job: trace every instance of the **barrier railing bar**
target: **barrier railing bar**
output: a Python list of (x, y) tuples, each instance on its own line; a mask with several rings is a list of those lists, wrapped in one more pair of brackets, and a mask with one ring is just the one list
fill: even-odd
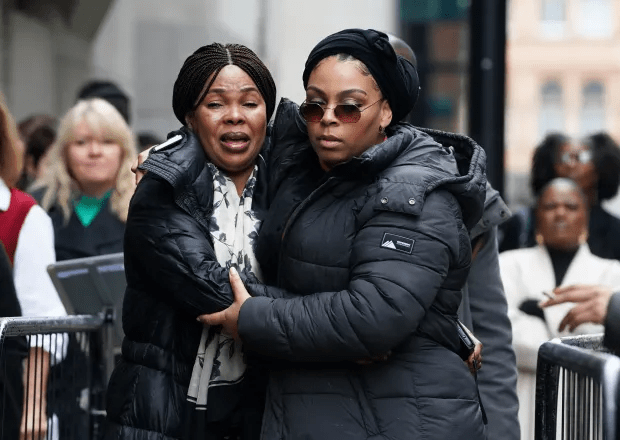
[[(41, 393), (44, 382), (49, 386), (57, 380), (68, 381), (73, 388), (77, 388), (77, 376), (74, 372), (77, 368), (76, 356), (71, 359), (72, 368), (58, 368), (59, 376), (44, 376), (45, 357), (49, 355), (51, 359), (57, 360), (59, 355), (64, 356), (57, 350), (64, 350), (59, 346), (60, 338), (65, 338), (71, 333), (77, 341), (78, 349), (90, 354), (100, 367), (97, 373), (89, 369), (85, 372), (87, 376), (86, 382), (90, 384), (89, 394), (81, 394), (80, 407), (92, 416), (105, 416), (105, 410), (99, 408), (101, 396), (97, 394), (97, 399), (93, 400), (93, 393), (100, 393), (108, 380), (114, 364), (114, 357), (112, 344), (114, 315), (111, 310), (104, 310), (96, 315), (73, 315), (64, 317), (44, 318), (20, 317), (0, 318), (0, 356), (6, 356), (7, 340), (19, 337), (26, 337), (30, 355), (26, 356), (25, 375), (34, 368), (35, 374), (26, 380), (23, 397), (25, 409), (21, 423), (27, 430), (27, 439), (33, 437), (47, 425), (47, 438), (74, 438), (77, 427), (66, 423), (64, 428), (49, 422), (43, 406), (35, 406), (31, 392)], [(98, 434), (100, 430), (100, 422), (90, 419), (90, 434)], [(7, 390), (3, 389), (0, 397), (5, 401), (7, 397)], [(4, 421), (6, 405), (2, 405), (3, 409), (1, 416)], [(3, 370), (6, 378), (7, 366), (5, 362)], [(86, 336), (86, 332), (92, 334), (96, 339)], [(4, 433), (0, 433), (0, 438), (4, 437)]]
[[(554, 340), (541, 346), (538, 358), (538, 378), (536, 390), (537, 398), (535, 428), (537, 440), (556, 439), (557, 417), (560, 410), (561, 424), (561, 438), (566, 434), (568, 439), (584, 439), (596, 434), (596, 438), (615, 439), (616, 432), (617, 400), (620, 388), (620, 358), (606, 353), (592, 351), (601, 345), (602, 336), (588, 336), (571, 338), (567, 340)], [(562, 369), (563, 395), (562, 402), (558, 402), (558, 382), (561, 368)], [(555, 402), (552, 408), (546, 402)]]
[(24, 336), (38, 334), (49, 334), (67, 332), (87, 331), (99, 329), (106, 321), (106, 317), (102, 314), (96, 315), (73, 315), (65, 317), (43, 318), (24, 317), (0, 318), (0, 339), (5, 337)]

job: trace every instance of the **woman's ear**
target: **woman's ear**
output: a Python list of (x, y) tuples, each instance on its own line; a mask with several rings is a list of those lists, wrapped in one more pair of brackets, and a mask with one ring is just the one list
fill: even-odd
[(185, 116), (185, 121), (187, 126), (190, 130), (194, 131), (192, 121), (193, 123), (193, 113), (191, 112)]
[(380, 116), (381, 120), (380, 124), (382, 127), (386, 127), (390, 125), (393, 116), (391, 108), (387, 100), (388, 99), (384, 99), (381, 104), (381, 112)]

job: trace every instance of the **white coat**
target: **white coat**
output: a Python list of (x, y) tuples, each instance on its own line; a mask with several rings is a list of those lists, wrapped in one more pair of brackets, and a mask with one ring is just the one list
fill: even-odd
[[(554, 270), (549, 254), (543, 245), (529, 248), (513, 250), (502, 253), (499, 258), (501, 278), (503, 282), (508, 304), (508, 313), (513, 327), (513, 344), (517, 358), (519, 372), (517, 388), (520, 406), (519, 413), (522, 440), (533, 440), (534, 434), (535, 374), (538, 349), (542, 343), (553, 338), (571, 335), (599, 333), (603, 333), (604, 329), (602, 325), (590, 324), (581, 324), (572, 333), (566, 329), (559, 333), (559, 324), (574, 304), (570, 303), (561, 304), (543, 309), (546, 323), (539, 318), (522, 312), (519, 307), (522, 302), (529, 299), (540, 301), (547, 299), (542, 292), (551, 292), (556, 286)], [(578, 285), (605, 285), (620, 291), (620, 262), (616, 260), (603, 259), (592, 254), (587, 244), (581, 245), (569, 266), (560, 286)]]

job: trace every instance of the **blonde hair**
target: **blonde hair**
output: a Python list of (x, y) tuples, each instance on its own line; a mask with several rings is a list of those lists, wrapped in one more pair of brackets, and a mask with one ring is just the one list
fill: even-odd
[(17, 184), (20, 177), (23, 166), (24, 157), (23, 144), (19, 136), (16, 124), (6, 105), (3, 95), (0, 92), (0, 177), (10, 189)]
[(78, 186), (68, 166), (67, 153), (67, 146), (75, 140), (75, 128), (84, 122), (92, 132), (118, 143), (121, 147), (123, 154), (114, 189), (110, 198), (110, 209), (121, 221), (126, 222), (130, 200), (135, 190), (135, 178), (131, 170), (131, 166), (137, 155), (134, 136), (121, 114), (108, 102), (98, 97), (80, 101), (68, 111), (60, 123), (57, 137), (49, 152), (49, 160), (50, 164), (45, 175), (35, 184), (35, 188), (46, 188), (40, 205), (46, 210), (50, 209), (52, 205), (56, 204), (61, 208), (65, 222), (71, 217), (73, 194), (78, 190)]

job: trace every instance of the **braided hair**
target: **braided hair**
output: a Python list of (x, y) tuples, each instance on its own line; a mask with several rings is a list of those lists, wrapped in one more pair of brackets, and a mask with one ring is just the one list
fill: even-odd
[(237, 44), (226, 44), (214, 43), (200, 47), (186, 59), (174, 84), (172, 104), (175, 115), (182, 124), (186, 126), (186, 116), (197, 108), (204, 98), (221, 70), (228, 65), (235, 65), (242, 69), (253, 80), (266, 103), (267, 121), (271, 118), (275, 108), (276, 94), (276, 86), (269, 70), (253, 51), (243, 45)]

